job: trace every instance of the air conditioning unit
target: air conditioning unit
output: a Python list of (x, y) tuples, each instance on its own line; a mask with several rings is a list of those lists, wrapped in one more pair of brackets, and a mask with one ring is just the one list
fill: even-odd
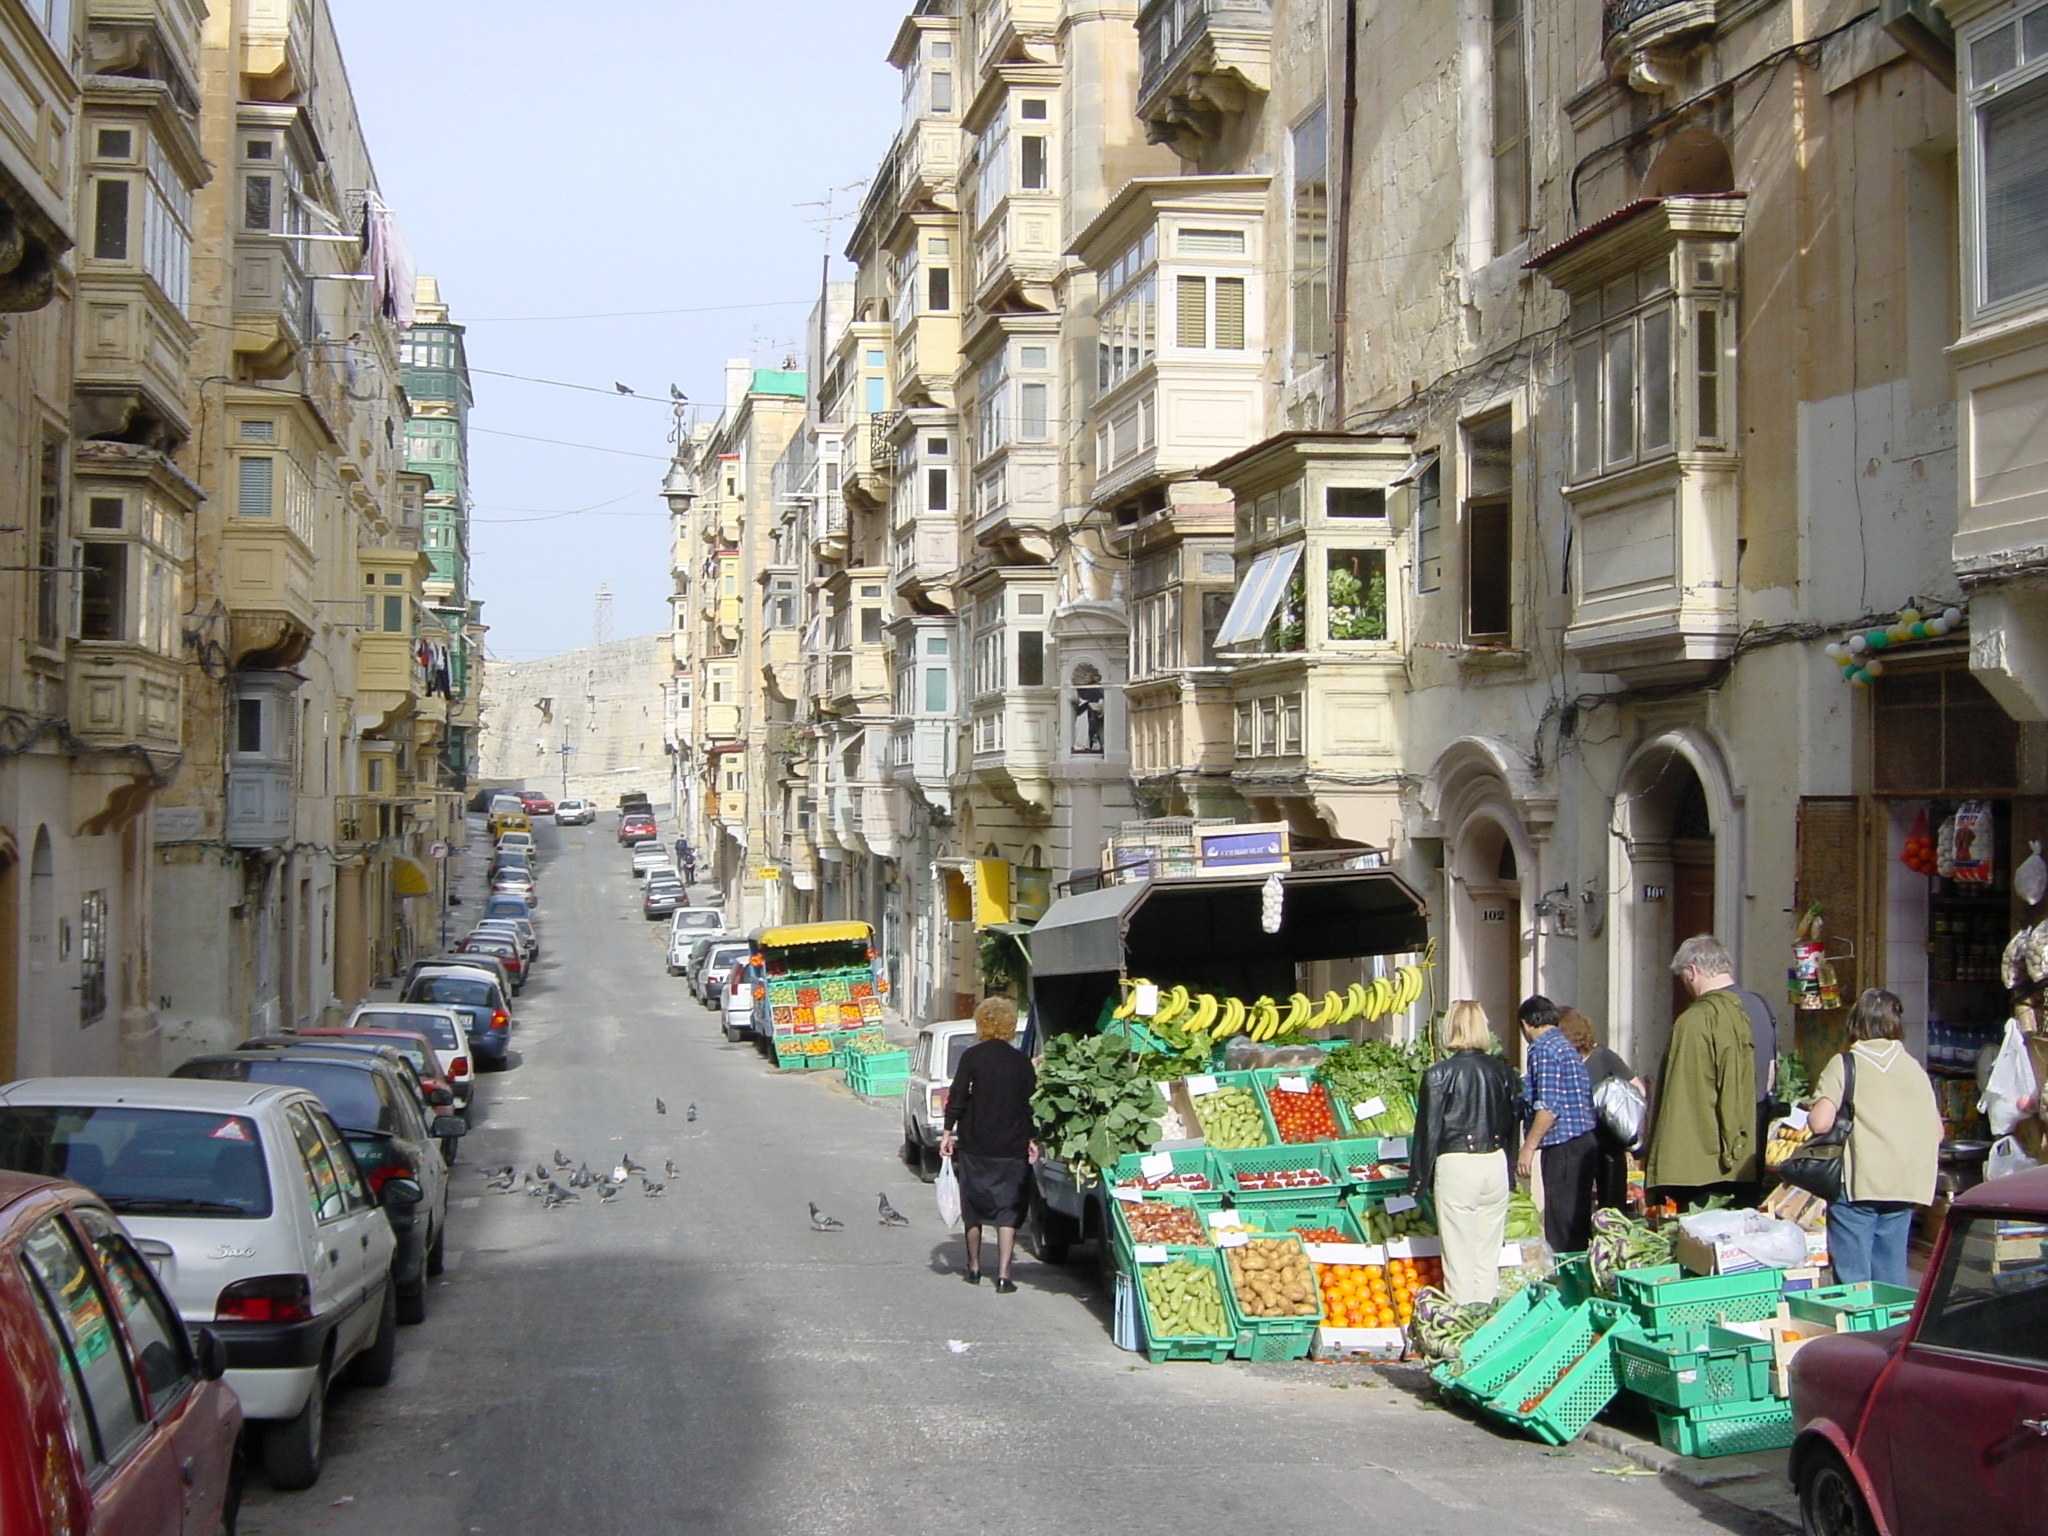
[(1953, 29), (1934, 0), (1880, 0), (1878, 9), (1881, 27), (1904, 51), (1926, 67), (1952, 91), (1956, 85), (1956, 50)]

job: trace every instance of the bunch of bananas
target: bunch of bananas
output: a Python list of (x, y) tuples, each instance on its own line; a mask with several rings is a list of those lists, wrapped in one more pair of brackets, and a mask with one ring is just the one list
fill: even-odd
[[(1212, 993), (1193, 993), (1183, 984), (1161, 989), (1157, 1009), (1145, 1022), (1162, 1040), (1179, 1051), (1204, 1047), (1245, 1032), (1256, 1043), (1286, 1039), (1360, 1019), (1370, 1022), (1408, 1008), (1420, 997), (1424, 983), (1424, 967), (1405, 963), (1390, 977), (1376, 977), (1369, 985), (1354, 981), (1346, 991), (1329, 990), (1317, 1001), (1298, 991), (1282, 1002), (1265, 995), (1248, 1004), (1237, 997), (1221, 998)], [(1122, 1021), (1136, 1017), (1139, 990), (1151, 984), (1137, 978), (1111, 1016)]]

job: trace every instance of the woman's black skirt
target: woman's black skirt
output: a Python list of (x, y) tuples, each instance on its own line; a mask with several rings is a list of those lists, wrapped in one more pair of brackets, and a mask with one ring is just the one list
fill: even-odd
[(1027, 1159), (993, 1158), (956, 1153), (952, 1161), (962, 1197), (962, 1221), (965, 1226), (1020, 1227), (1027, 1207), (1030, 1165)]

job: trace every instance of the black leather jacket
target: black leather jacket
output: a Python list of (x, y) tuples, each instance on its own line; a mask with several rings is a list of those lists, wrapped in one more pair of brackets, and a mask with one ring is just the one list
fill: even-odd
[(1463, 1050), (1430, 1067), (1423, 1076), (1417, 1099), (1417, 1124), (1411, 1147), (1410, 1193), (1432, 1192), (1436, 1158), (1444, 1152), (1489, 1152), (1514, 1149), (1519, 1134), (1521, 1081), (1514, 1069), (1501, 1059), (1479, 1050)]

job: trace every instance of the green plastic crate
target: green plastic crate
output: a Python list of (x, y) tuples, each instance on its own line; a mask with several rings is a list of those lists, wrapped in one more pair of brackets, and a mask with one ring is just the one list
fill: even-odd
[[(1588, 1255), (1584, 1252), (1556, 1256), (1554, 1269), (1549, 1282), (1556, 1288), (1561, 1298), (1567, 1306), (1576, 1306), (1592, 1298), (1595, 1294)], [(1529, 1241), (1525, 1239), (1511, 1239), (1508, 1241)]]
[(1139, 1178), (1143, 1159), (1150, 1155), (1164, 1155), (1171, 1159), (1172, 1172), (1176, 1174), (1200, 1174), (1208, 1181), (1209, 1190), (1198, 1192), (1212, 1195), (1219, 1203), (1224, 1181), (1214, 1164), (1214, 1156), (1206, 1147), (1177, 1148), (1163, 1154), (1127, 1153), (1120, 1157), (1110, 1173), (1109, 1183), (1114, 1186)]
[[(1359, 1225), (1362, 1232), (1370, 1233), (1370, 1215), (1390, 1197), (1405, 1197), (1407, 1192), (1405, 1181), (1382, 1181), (1378, 1183), (1354, 1187), (1354, 1191), (1346, 1196), (1343, 1202), (1347, 1211)], [(1425, 1197), (1419, 1204), (1423, 1214), (1434, 1223), (1433, 1206)]]
[[(1223, 1278), (1226, 1309), (1236, 1333), (1234, 1352), (1235, 1358), (1256, 1363), (1275, 1363), (1305, 1358), (1313, 1348), (1315, 1333), (1322, 1321), (1320, 1302), (1314, 1312), (1299, 1317), (1265, 1318), (1247, 1315), (1240, 1307), (1225, 1264)], [(1224, 1262), (1219, 1250), (1218, 1263)]]
[(1313, 1065), (1296, 1068), (1277, 1068), (1255, 1069), (1249, 1073), (1270, 1140), (1277, 1145), (1301, 1145), (1331, 1146), (1349, 1134), (1349, 1122), (1336, 1098), (1325, 1089), (1325, 1098), (1330, 1108), (1336, 1136), (1315, 1142), (1299, 1143), (1283, 1143), (1268, 1097), (1281, 1077), (1305, 1079), (1315, 1087)]
[(1432, 1378), (1447, 1392), (1475, 1403), (1490, 1397), (1495, 1389), (1528, 1362), (1550, 1333), (1560, 1324), (1566, 1311), (1554, 1289), (1537, 1283), (1503, 1300), (1495, 1314), (1466, 1342), (1457, 1361), (1444, 1361), (1431, 1368)]
[[(1326, 1142), (1212, 1152), (1212, 1156), (1223, 1175), (1223, 1185), (1239, 1205), (1295, 1202), (1325, 1193), (1334, 1200), (1345, 1193)], [(1318, 1173), (1325, 1179), (1325, 1184), (1271, 1190), (1245, 1189), (1240, 1181), (1245, 1174), (1298, 1170)]]
[[(1112, 1247), (1120, 1268), (1134, 1270), (1133, 1253), (1137, 1241), (1128, 1224), (1127, 1214), (1130, 1203), (1119, 1199), (1112, 1199), (1108, 1202), (1112, 1208)], [(1198, 1203), (1195, 1195), (1187, 1192), (1169, 1190), (1148, 1193), (1144, 1200), (1180, 1205), (1192, 1211), (1205, 1234), (1209, 1231), (1205, 1207)], [(1210, 1250), (1211, 1243), (1183, 1245)]]
[(1528, 1363), (1502, 1383), (1482, 1407), (1487, 1414), (1548, 1444), (1561, 1445), (1576, 1439), (1621, 1390), (1613, 1349), (1616, 1341), (1636, 1331), (1634, 1321), (1612, 1309), (1590, 1302), (1563, 1314), (1563, 1320)]
[[(1134, 1283), (1142, 1336), (1142, 1346), (1151, 1362), (1188, 1361), (1221, 1362), (1232, 1357), (1239, 1341), (1235, 1330), (1227, 1336), (1160, 1336), (1155, 1333), (1141, 1275), (1134, 1275)], [(1226, 1326), (1230, 1326), (1233, 1318), (1227, 1277), (1223, 1273), (1214, 1249), (1169, 1247), (1169, 1259), (1185, 1258), (1214, 1272), (1223, 1304)]]
[[(1243, 1088), (1259, 1103), (1260, 1123), (1270, 1145), (1272, 1137), (1271, 1125), (1264, 1110), (1260, 1091), (1254, 1080), (1254, 1074), (1248, 1071), (1211, 1073), (1218, 1089), (1229, 1088)], [(1191, 1104), (1199, 1123), (1201, 1115), (1201, 1098), (1191, 1098)], [(1211, 1148), (1212, 1152), (1220, 1154), (1229, 1149)], [(1205, 1125), (1203, 1132), (1205, 1139), (1208, 1133)]]
[(1331, 1151), (1340, 1173), (1348, 1183), (1356, 1187), (1369, 1182), (1353, 1175), (1350, 1170), (1353, 1164), (1377, 1163), (1384, 1160), (1380, 1153), (1382, 1142), (1391, 1138), (1368, 1137), (1344, 1137), (1331, 1144)]
[(1795, 1435), (1790, 1402), (1775, 1400), (1696, 1408), (1684, 1413), (1658, 1412), (1659, 1440), (1666, 1449), (1685, 1455), (1706, 1458), (1790, 1447)]
[(1617, 1362), (1623, 1387), (1666, 1409), (1687, 1410), (1701, 1406), (1766, 1401), (1770, 1399), (1771, 1345), (1710, 1324), (1653, 1336), (1626, 1337), (1616, 1341)]
[(1620, 1271), (1615, 1280), (1617, 1298), (1633, 1310), (1647, 1332), (1660, 1333), (1684, 1326), (1727, 1321), (1755, 1321), (1774, 1316), (1777, 1309), (1784, 1271), (1770, 1268), (1727, 1276), (1689, 1276), (1675, 1264)]
[(1789, 1293), (1784, 1298), (1792, 1317), (1833, 1327), (1838, 1332), (1878, 1331), (1902, 1323), (1910, 1317), (1917, 1297), (1916, 1291), (1879, 1282), (1861, 1282)]
[(1295, 1192), (1303, 1198), (1293, 1200), (1244, 1204), (1239, 1207), (1246, 1224), (1263, 1232), (1276, 1234), (1294, 1230), (1299, 1227), (1330, 1227), (1344, 1232), (1346, 1243), (1362, 1244), (1365, 1240), (1355, 1221), (1343, 1207), (1338, 1192), (1332, 1189), (1319, 1198), (1316, 1190)]

